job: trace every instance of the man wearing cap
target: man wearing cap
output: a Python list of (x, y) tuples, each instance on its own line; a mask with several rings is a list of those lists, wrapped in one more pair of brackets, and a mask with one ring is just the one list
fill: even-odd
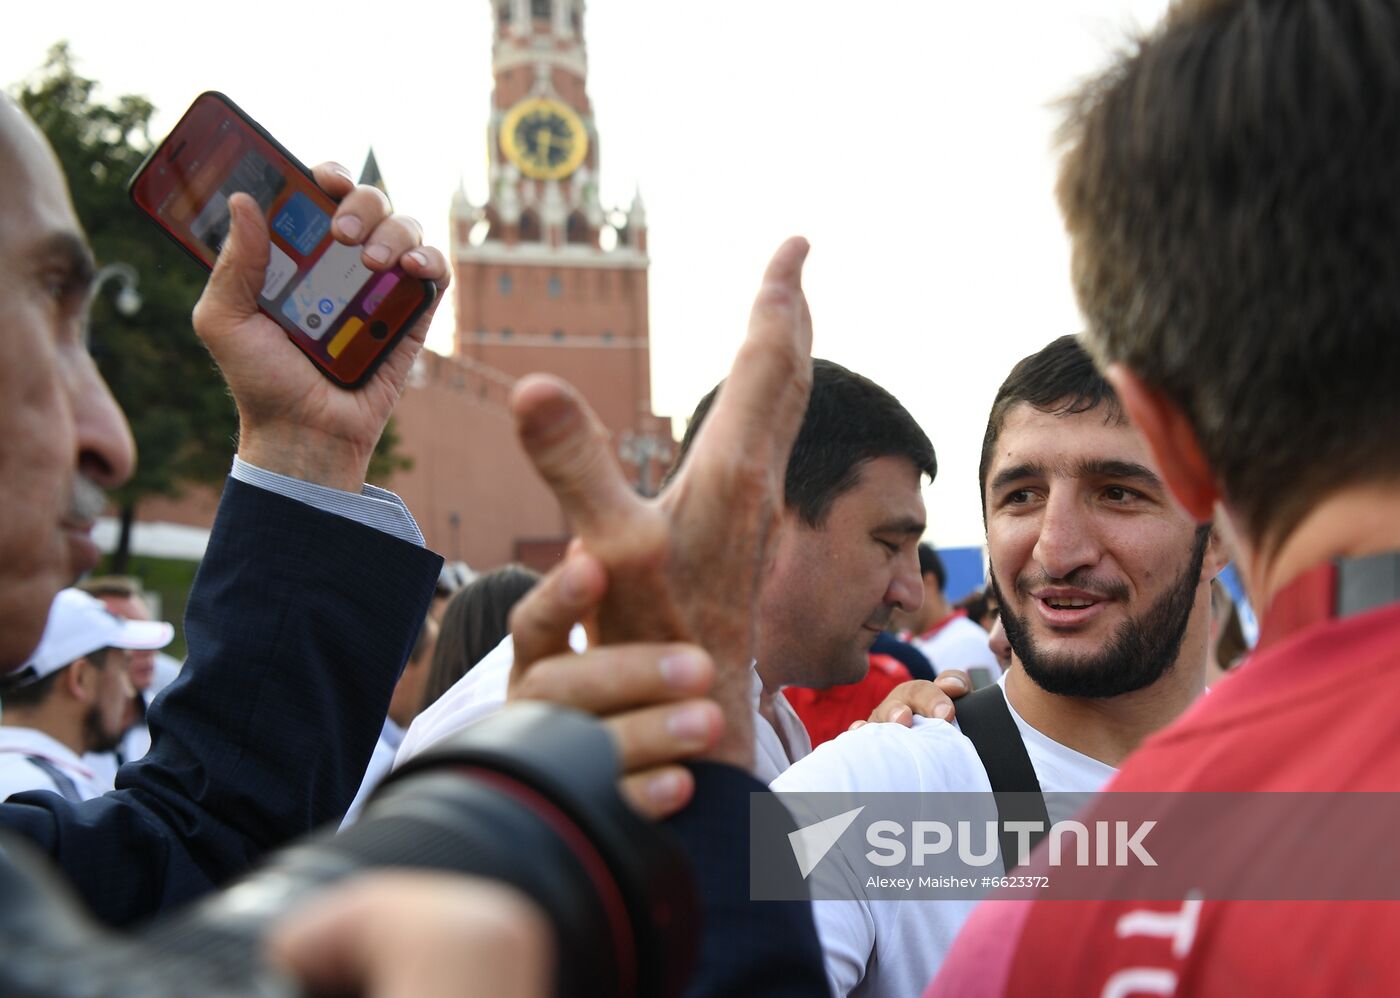
[(109, 776), (86, 766), (80, 756), (87, 752), (107, 752), (116, 746), (133, 720), (132, 701), (134, 692), (129, 675), (129, 660), (132, 650), (154, 651), (170, 643), (174, 630), (168, 623), (123, 620), (106, 609), (100, 600), (73, 588), (59, 593), (51, 609), (41, 643), (24, 667), (0, 680), (0, 706), (5, 724), (0, 725), (0, 801), (27, 790), (53, 791), (70, 800), (86, 800), (112, 789)]
[[(75, 587), (99, 599), (110, 612), (123, 619), (141, 621), (154, 620), (150, 595), (144, 591), (140, 579), (129, 576), (108, 575), (89, 577), (77, 583)], [(130, 678), (134, 688), (148, 706), (152, 698), (178, 677), (181, 661), (159, 651), (133, 650)], [(149, 735), (142, 750), (134, 754), (123, 754), (126, 760), (137, 758), (149, 747)]]
[[(178, 676), (181, 662), (159, 651), (138, 649), (131, 651), (128, 673), (134, 693), (130, 701), (135, 718), (114, 750), (87, 753), (83, 763), (98, 772), (107, 787), (114, 786), (116, 773), (122, 764), (144, 757), (152, 743), (147, 716), (150, 705), (156, 696)], [(149, 621), (154, 619), (138, 579), (122, 576), (96, 576), (79, 581), (76, 588), (99, 599), (107, 610), (123, 620)]]

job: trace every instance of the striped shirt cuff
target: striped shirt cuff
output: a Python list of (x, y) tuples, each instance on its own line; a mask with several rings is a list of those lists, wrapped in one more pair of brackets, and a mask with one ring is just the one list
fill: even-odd
[(401, 499), (392, 492), (366, 484), (358, 495), (262, 469), (235, 456), (230, 476), (244, 483), (306, 504), (316, 509), (343, 517), (381, 531), (402, 540), (425, 548), (425, 540), (415, 520)]

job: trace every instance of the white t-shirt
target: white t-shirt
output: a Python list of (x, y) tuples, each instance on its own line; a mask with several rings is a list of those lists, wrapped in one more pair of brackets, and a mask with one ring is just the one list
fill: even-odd
[[(45, 764), (70, 780), (79, 798), (84, 800), (96, 797), (113, 788), (111, 781), (87, 767), (76, 753), (44, 732), (32, 728), (0, 725), (0, 802), (19, 792), (40, 789), (63, 794), (56, 782), (44, 768)], [(31, 757), (41, 760), (40, 765), (33, 762)]]
[[(921, 995), (935, 975), (959, 930), (977, 902), (972, 900), (825, 900), (812, 903), (829, 983), (836, 995), (904, 997)], [(946, 721), (916, 717), (913, 729), (897, 724), (870, 724), (823, 744), (771, 784), (777, 792), (991, 792), (990, 782), (971, 741)], [(1112, 767), (1057, 743), (1030, 726), (1012, 707), (1011, 711), (1043, 792), (1049, 794), (1098, 791), (1116, 771)], [(1051, 822), (1070, 818), (1071, 805), (1066, 798), (1049, 799)]]
[[(509, 679), (514, 660), (512, 639), (509, 635), (435, 702), (415, 718), (404, 737), (394, 761), (395, 768), (439, 741), (496, 712), (505, 704)], [(755, 777), (764, 783), (771, 782), (793, 761), (789, 756), (801, 758), (811, 751), (811, 744), (804, 726), (785, 698), (779, 695), (773, 698), (773, 708), (782, 732), (782, 737), (757, 710), (762, 683), (755, 671), (753, 678), (755, 741)], [(586, 649), (586, 636), (583, 628), (575, 626), (570, 636), (571, 645), (577, 652)]]
[(989, 633), (960, 612), (948, 620), (930, 634), (911, 638), (911, 643), (928, 658), (937, 674), (951, 669), (968, 670), (972, 668), (987, 668), (994, 680), (1002, 674), (1002, 669), (989, 645)]

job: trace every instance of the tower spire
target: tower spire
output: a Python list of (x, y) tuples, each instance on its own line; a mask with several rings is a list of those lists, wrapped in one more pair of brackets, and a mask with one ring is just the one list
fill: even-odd
[(371, 145), (368, 151), (358, 182), (359, 184), (372, 186), (377, 188), (387, 196), (388, 191)]

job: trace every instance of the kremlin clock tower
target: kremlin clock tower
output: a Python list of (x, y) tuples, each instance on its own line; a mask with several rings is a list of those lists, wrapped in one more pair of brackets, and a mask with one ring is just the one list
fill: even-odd
[(486, 119), (489, 186), (486, 204), (472, 205), (462, 189), (452, 197), (450, 246), (455, 302), (454, 352), (449, 356), (423, 352), (393, 418), (401, 452), (411, 463), (388, 481), (413, 511), (431, 548), (480, 570), (515, 560), (545, 571), (563, 554), (571, 532), (557, 503), (528, 462), (516, 438), (507, 400), (515, 381), (531, 372), (549, 372), (570, 381), (587, 399), (611, 434), (623, 471), (641, 493), (654, 493), (674, 447), (669, 422), (651, 412), (646, 218), (639, 196), (625, 209), (603, 207), (599, 197), (600, 141), (588, 95), (583, 0), (492, 0), (494, 88)]
[(459, 189), (452, 206), (452, 254), (456, 300), (455, 355), (514, 378), (537, 370), (558, 374), (578, 388), (598, 412), (643, 491), (652, 489), (670, 441), (669, 425), (651, 413), (646, 218), (640, 195), (625, 209), (606, 209), (599, 200), (600, 141), (587, 91), (587, 56), (583, 33), (585, 0), (493, 0), (493, 90), (487, 134), (490, 184), (487, 204), (474, 206)]

